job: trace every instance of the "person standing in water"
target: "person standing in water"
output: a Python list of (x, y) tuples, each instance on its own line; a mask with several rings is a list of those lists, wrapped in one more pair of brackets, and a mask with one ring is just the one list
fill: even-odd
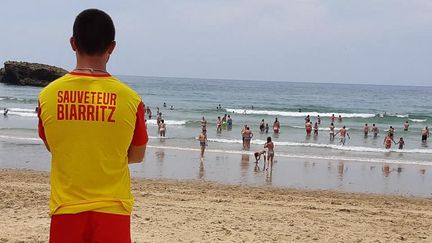
[(306, 136), (310, 136), (311, 135), (312, 127), (312, 122), (306, 122), (305, 124)]
[(220, 133), (222, 130), (222, 122), (220, 117), (219, 115), (216, 123), (217, 127), (217, 133)]
[(203, 116), (201, 120), (201, 125), (202, 131), (206, 131), (207, 129), (206, 130), (207, 122), (207, 121), (204, 116)]
[(398, 143), (395, 143), (399, 145), (398, 149), (401, 150), (402, 150), (405, 144), (403, 137), (400, 137), (400, 139)]
[(149, 106), (147, 106), (146, 111), (146, 112), (148, 115), (149, 120), (151, 120), (152, 114), (151, 110)]
[(314, 127), (313, 125), (314, 131), (314, 136), (318, 136), (318, 122), (315, 122)]
[(246, 146), (245, 145), (245, 132), (247, 128), (247, 125), (244, 125), (243, 129), (241, 131), (242, 140), (243, 144), (243, 148), (244, 150)]
[(319, 126), (321, 124), (321, 120), (320, 115), (317, 115), (317, 122)]
[(330, 141), (333, 141), (335, 136), (335, 130), (334, 132), (335, 127), (333, 122), (332, 122), (329, 127), (330, 131), (329, 133), (330, 135)]
[(396, 144), (396, 143), (393, 139), (393, 138), (389, 133), (385, 138), (383, 144), (384, 142), (385, 149), (390, 149), (392, 144), (392, 142)]
[(408, 131), (409, 126), (409, 122), (407, 119), (404, 124), (404, 131)]
[(207, 139), (206, 130), (201, 130), (203, 131), (199, 134), (198, 139), (200, 143), (201, 159), (201, 161), (204, 157), (205, 147), (206, 149), (207, 143)]
[(162, 118), (159, 124), (159, 133), (161, 137), (165, 137), (166, 129), (166, 124), (165, 124), (163, 119)]
[(349, 132), (348, 134), (346, 127), (344, 125), (335, 135), (339, 134), (340, 135), (340, 139), (339, 144), (344, 145), (345, 145), (346, 139), (347, 136), (350, 140)]
[(246, 130), (244, 132), (244, 139), (245, 149), (250, 149), (250, 146), (251, 140), (253, 136), (253, 134), (249, 127), (246, 127)]
[(390, 126), (388, 131), (388, 135), (393, 139), (394, 135), (394, 128), (391, 126)]
[(379, 131), (378, 127), (374, 124), (372, 126), (371, 132), (372, 131), (375, 138), (378, 136)]
[(364, 136), (366, 138), (368, 136), (369, 128), (367, 123), (366, 123), (363, 128)]
[(269, 127), (268, 123), (266, 123), (265, 128), (265, 132), (267, 135), (269, 131)]
[(275, 134), (276, 132), (276, 134), (280, 132), (280, 124), (278, 120), (278, 118), (275, 118), (275, 119), (273, 126), (273, 130)]
[(262, 132), (263, 134), (265, 127), (265, 123), (263, 118), (262, 121), (261, 121), (259, 126), (261, 134)]
[(231, 119), (230, 115), (228, 115), (227, 122), (228, 130), (231, 130), (232, 128), (232, 124), (233, 126), (232, 121), (232, 117)]
[(339, 115), (338, 118), (338, 122), (340, 122), (340, 124), (343, 120), (341, 115)]
[(428, 128), (427, 126), (421, 130), (422, 142), (426, 142), (428, 138), (430, 135), (430, 133)]
[(330, 118), (331, 123), (334, 123), (336, 119), (336, 118), (334, 114), (332, 114), (332, 116)]
[(269, 167), (271, 171), (272, 170), (274, 157), (274, 145), (271, 139), (271, 137), (267, 137), (267, 142), (264, 144), (264, 148), (267, 148), (267, 167), (266, 171), (267, 171)]

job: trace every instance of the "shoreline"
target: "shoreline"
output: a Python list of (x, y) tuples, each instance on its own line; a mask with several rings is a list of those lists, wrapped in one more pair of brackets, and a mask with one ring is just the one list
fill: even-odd
[[(401, 196), (364, 193), (354, 193), (320, 190), (279, 188), (271, 186), (253, 186), (224, 184), (195, 180), (153, 179), (143, 179), (135, 177), (132, 180), (132, 192), (136, 200), (131, 222), (132, 239), (136, 242), (178, 242), (182, 241), (201, 242), (221, 241), (226, 242), (284, 242), (337, 241), (350, 242), (423, 241), (432, 241), (432, 213), (430, 209), (432, 205), (432, 199), (413, 196)], [(49, 173), (24, 169), (0, 169), (0, 200), (1, 220), (9, 223), (0, 228), (0, 242), (47, 242), (49, 232), (48, 200), (49, 196)]]

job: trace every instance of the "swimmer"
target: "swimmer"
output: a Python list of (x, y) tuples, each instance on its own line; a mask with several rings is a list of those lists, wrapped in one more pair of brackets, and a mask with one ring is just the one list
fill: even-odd
[(407, 119), (404, 124), (404, 131), (408, 131), (409, 126), (409, 122)]
[(394, 128), (391, 126), (390, 126), (388, 131), (388, 135), (393, 139), (394, 133)]
[(265, 123), (263, 118), (262, 121), (260, 123), (259, 128), (261, 133), (263, 133), (265, 128)]
[(318, 136), (318, 122), (315, 122), (314, 127), (313, 125), (314, 131), (314, 136)]
[(405, 144), (405, 141), (404, 143), (403, 137), (401, 137), (398, 143), (395, 143), (399, 145), (398, 149), (402, 150)]
[(231, 130), (232, 128), (232, 119), (229, 114), (227, 120), (228, 129)]
[(346, 127), (344, 125), (335, 135), (335, 137), (338, 133), (340, 135), (340, 139), (339, 144), (344, 145), (345, 145), (346, 139), (347, 136), (350, 140), (349, 132), (348, 134)]
[(165, 137), (166, 128), (166, 124), (165, 124), (163, 119), (161, 119), (159, 126), (159, 132), (161, 137)]
[(335, 136), (335, 132), (334, 131), (335, 127), (333, 122), (332, 122), (329, 127), (330, 131), (330, 141), (333, 141)]
[(265, 132), (267, 135), (269, 131), (269, 127), (268, 123), (266, 123), (265, 128)]
[(368, 136), (369, 128), (367, 123), (366, 123), (363, 128), (365, 138), (366, 137)]
[(267, 137), (267, 142), (268, 143), (264, 144), (264, 148), (266, 148), (268, 149), (267, 154), (267, 169), (266, 169), (267, 171), (270, 166), (271, 170), (273, 166), (274, 152), (274, 145), (272, 141), (271, 142), (271, 137)]
[(163, 104), (164, 109), (165, 108), (167, 107), (167, 106), (165, 102)]
[(305, 124), (306, 136), (310, 136), (311, 135), (312, 127), (312, 122), (306, 122)]
[(394, 142), (392, 135), (391, 137), (389, 133), (384, 140), (384, 142), (383, 143), (386, 149), (390, 149), (391, 148), (391, 144), (392, 142), (396, 144), (395, 140)]
[(280, 124), (277, 118), (276, 117), (273, 125), (273, 129), (274, 133), (279, 133), (280, 131)]
[(377, 137), (379, 132), (379, 131), (378, 127), (374, 124), (373, 123), (371, 131), (373, 132), (374, 137)]
[(207, 129), (206, 130), (207, 122), (207, 121), (203, 115), (201, 122), (202, 131), (206, 131)]
[(334, 114), (332, 114), (331, 118), (330, 116), (330, 120), (333, 124), (335, 122), (336, 118)]
[(218, 119), (216, 124), (217, 126), (217, 131), (219, 134), (222, 130), (222, 122), (220, 116), (218, 116)]
[(319, 126), (321, 123), (321, 119), (319, 115), (317, 115), (317, 122)]
[(430, 136), (430, 133), (428, 128), (427, 126), (421, 130), (422, 142), (426, 142), (428, 137)]
[(4, 115), (3, 113), (4, 117), (7, 117), (7, 115), (9, 111), (9, 109), (8, 108), (4, 108)]
[(171, 104), (170, 109), (170, 110), (174, 110), (174, 108)]
[(342, 122), (343, 120), (341, 115), (339, 115), (338, 118), (338, 122)]

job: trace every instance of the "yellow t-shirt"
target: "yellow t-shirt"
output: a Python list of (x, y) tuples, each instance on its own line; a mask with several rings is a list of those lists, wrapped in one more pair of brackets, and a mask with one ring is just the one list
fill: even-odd
[(50, 215), (59, 214), (68, 214), (91, 211), (127, 215), (131, 213), (134, 201), (130, 188), (130, 177), (127, 153), (131, 144), (138, 146), (146, 144), (148, 139), (144, 118), (144, 107), (140, 97), (137, 93), (117, 79), (108, 74), (93, 75), (93, 74), (69, 73), (54, 81), (44, 88), (39, 95), (39, 136), (48, 143), (52, 154), (51, 167), (51, 182)]

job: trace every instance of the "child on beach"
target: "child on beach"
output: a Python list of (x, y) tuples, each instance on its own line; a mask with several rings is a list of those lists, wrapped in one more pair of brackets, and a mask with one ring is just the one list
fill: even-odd
[(261, 158), (261, 155), (263, 155), (264, 159), (264, 165), (265, 167), (266, 159), (266, 151), (264, 150), (260, 150), (262, 151), (258, 151), (254, 153), (254, 156), (257, 164)]
[[(130, 227), (131, 217), (134, 201), (131, 191), (131, 180), (128, 164), (141, 162), (144, 157), (148, 137), (145, 122), (145, 107), (139, 94), (106, 71), (108, 61), (115, 48), (115, 28), (111, 17), (103, 11), (96, 9), (86, 9), (75, 18), (70, 44), (76, 56), (76, 65), (75, 69), (49, 84), (39, 93), (38, 126), (39, 136), (43, 141), (51, 155), (51, 178), (50, 213), (51, 221), (49, 242), (131, 242)], [(90, 98), (76, 99), (70, 97), (75, 94)]]

